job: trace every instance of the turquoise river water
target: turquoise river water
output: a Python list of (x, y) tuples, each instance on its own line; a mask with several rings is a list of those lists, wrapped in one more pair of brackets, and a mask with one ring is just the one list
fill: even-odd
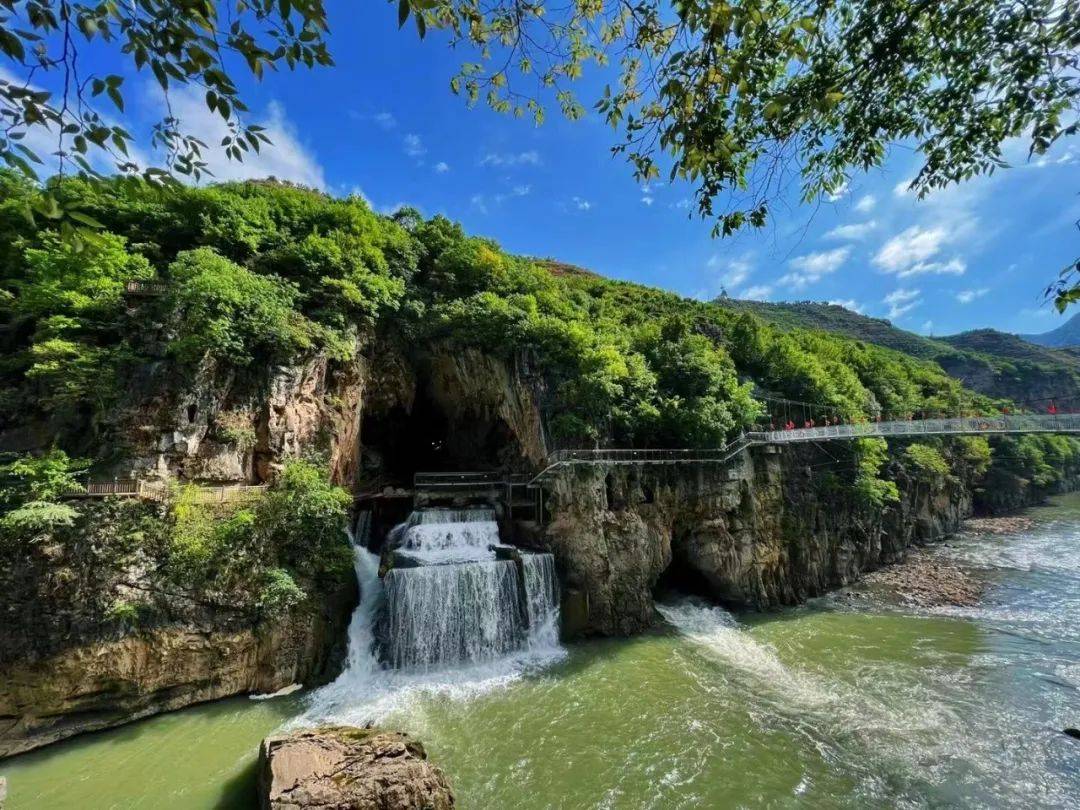
[(799, 608), (761, 615), (738, 615), (692, 600), (670, 601), (660, 608), (667, 626), (635, 639), (546, 646), (486, 666), (417, 677), (387, 673), (354, 653), (348, 671), (331, 687), (269, 700), (234, 699), (168, 714), (0, 762), (0, 775), (8, 777), (8, 810), (88, 808), (244, 808), (254, 806), (254, 762), (259, 739), (278, 729), (324, 721), (375, 722), (417, 735), (454, 783), (461, 808), (481, 810), (548, 808), (849, 807), (1077, 807), (1080, 795), (1080, 744), (1059, 730), (1080, 724), (1080, 497), (1070, 496), (1028, 513), (1035, 526), (1013, 535), (963, 535), (934, 552), (960, 561), (991, 583), (979, 607), (921, 610), (829, 597)]

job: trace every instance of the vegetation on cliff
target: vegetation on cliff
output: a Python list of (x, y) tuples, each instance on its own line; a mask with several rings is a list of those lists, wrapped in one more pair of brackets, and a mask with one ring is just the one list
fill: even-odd
[[(81, 610), (91, 613), (107, 628), (170, 618), (169, 594), (257, 618), (273, 617), (304, 604), (311, 593), (332, 591), (351, 580), (351, 555), (343, 540), (350, 497), (346, 491), (329, 483), (322, 464), (298, 459), (287, 462), (276, 483), (266, 492), (234, 503), (207, 503), (196, 486), (175, 486), (162, 502), (58, 502), (58, 497), (76, 484), (70, 473), (82, 466), (56, 450), (40, 458), (20, 458), (0, 468), (4, 514), (0, 519), (0, 562), (13, 579), (7, 586), (17, 592), (29, 589), (37, 593), (29, 600), (12, 599), (11, 604), (34, 604), (54, 598), (51, 589), (81, 589), (83, 576), (90, 574), (99, 582), (89, 603), (80, 592)], [(39, 567), (49, 575), (19, 576)]]
[[(96, 458), (123, 451), (125, 436), (116, 434), (114, 411), (140, 396), (128, 387), (152, 370), (161, 386), (188, 386), (207, 368), (258, 382), (274, 367), (318, 354), (345, 363), (378, 340), (397, 346), (472, 349), (509, 360), (525, 358), (542, 380), (539, 403), (551, 440), (569, 446), (719, 446), (741, 429), (772, 420), (902, 418), (918, 413), (992, 412), (1001, 404), (966, 389), (917, 347), (906, 353), (844, 335), (767, 320), (724, 302), (694, 302), (665, 292), (583, 273), (552, 272), (548, 262), (507, 254), (490, 240), (470, 236), (443, 216), (426, 221), (408, 208), (390, 217), (377, 215), (358, 197), (341, 199), (271, 181), (194, 188), (162, 187), (131, 180), (91, 183), (76, 179), (53, 180), (48, 191), (104, 226), (81, 246), (19, 216), (42, 192), (11, 174), (0, 176), (4, 202), (0, 203), (0, 309), (5, 327), (0, 428), (33, 425), (64, 449)], [(1045, 459), (1077, 444), (1065, 438), (1062, 447), (1030, 437), (1018, 440), (1025, 478), (1042, 480)], [(223, 425), (220, 436), (251, 442), (249, 427)], [(870, 482), (881, 463), (867, 450), (860, 479)], [(196, 559), (214, 547), (212, 538), (191, 544)], [(871, 501), (890, 495), (869, 487)]]

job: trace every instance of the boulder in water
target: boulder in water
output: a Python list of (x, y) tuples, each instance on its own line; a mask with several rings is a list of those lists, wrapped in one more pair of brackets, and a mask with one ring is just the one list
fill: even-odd
[(1063, 733), (1068, 736), (1076, 739), (1080, 740), (1080, 729), (1070, 727), (1063, 729)]
[(456, 806), (453, 791), (442, 771), (428, 761), (422, 744), (402, 733), (350, 727), (322, 727), (264, 739), (260, 747), (259, 764), (259, 801), (263, 810), (300, 810), (304, 808), (347, 808), (389, 810), (449, 810)]

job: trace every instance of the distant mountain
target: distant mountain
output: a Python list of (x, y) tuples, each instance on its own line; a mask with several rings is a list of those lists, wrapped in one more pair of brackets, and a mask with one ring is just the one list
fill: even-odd
[(1068, 347), (1080, 347), (1080, 313), (1073, 315), (1070, 319), (1060, 326), (1045, 333), (1018, 335), (1024, 340), (1044, 346), (1059, 348)]
[[(777, 303), (721, 298), (715, 302), (735, 310), (748, 311), (781, 328), (804, 328), (836, 333), (935, 362), (947, 373), (963, 382), (966, 386), (992, 397), (1006, 397), (1038, 409), (1051, 400), (1080, 407), (1080, 349), (1052, 348), (1033, 344), (1018, 336), (989, 329), (977, 330), (943, 338), (928, 338), (896, 327), (887, 320), (868, 317), (838, 305), (819, 302)], [(1080, 337), (1080, 321), (1074, 327)]]
[(716, 303), (734, 309), (749, 311), (769, 322), (782, 327), (812, 329), (841, 334), (870, 343), (899, 351), (924, 359), (934, 359), (943, 352), (949, 352), (952, 348), (938, 341), (895, 327), (888, 320), (869, 317), (835, 304), (808, 301), (776, 303), (728, 298), (719, 298)]
[[(987, 354), (999, 357), (1049, 365), (1060, 364), (1080, 370), (1080, 353), (1066, 349), (1052, 348), (1050, 344), (1038, 344), (1031, 342), (1030, 338), (991, 329), (977, 329), (937, 339), (958, 349)], [(1080, 325), (1074, 328), (1080, 330)]]

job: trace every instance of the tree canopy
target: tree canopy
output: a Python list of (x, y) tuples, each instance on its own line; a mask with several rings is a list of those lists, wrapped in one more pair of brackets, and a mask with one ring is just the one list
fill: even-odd
[[(795, 183), (807, 202), (838, 191), (852, 173), (881, 165), (893, 143), (915, 144), (923, 163), (910, 185), (919, 194), (1006, 166), (1005, 144), (1020, 138), (1035, 155), (1077, 130), (1080, 6), (1055, 0), (679, 0), (578, 0), (558, 6), (537, 0), (397, 0), (399, 23), (413, 19), (421, 36), (434, 29), (446, 34), (455, 49), (472, 51), (449, 85), (470, 102), (542, 121), (552, 101), (571, 119), (582, 116), (589, 101), (619, 134), (612, 152), (626, 158), (643, 183), (665, 176), (693, 184), (699, 212), (719, 235), (766, 223), (776, 199)], [(159, 180), (178, 174), (198, 178), (206, 172), (205, 150), (221, 149), (235, 161), (268, 141), (261, 127), (248, 122), (235, 66), (259, 79), (270, 69), (333, 65), (326, 41), (327, 17), (322, 0), (250, 0), (221, 4), (199, 0), (137, 0), (133, 3), (0, 0), (0, 161), (31, 176), (43, 156), (30, 135), (45, 130), (55, 139), (60, 168), (97, 175), (103, 155), (116, 171)], [(152, 143), (166, 152), (163, 167), (140, 166), (130, 157), (135, 139), (124, 126), (125, 90), (120, 59), (152, 73), (166, 96), (174, 87), (192, 85), (203, 91), (206, 105), (226, 122), (230, 132), (221, 144), (207, 145), (170, 112), (153, 128)], [(70, 231), (97, 226), (93, 218), (48, 196), (38, 201), (38, 214), (60, 221)], [(576, 83), (593, 62), (608, 82), (597, 99), (580, 99)], [(1062, 307), (1080, 297), (1075, 264), (1048, 291)], [(91, 72), (84, 52), (98, 49), (116, 57), (116, 73)], [(50, 74), (63, 90), (52, 91), (39, 83)]]

